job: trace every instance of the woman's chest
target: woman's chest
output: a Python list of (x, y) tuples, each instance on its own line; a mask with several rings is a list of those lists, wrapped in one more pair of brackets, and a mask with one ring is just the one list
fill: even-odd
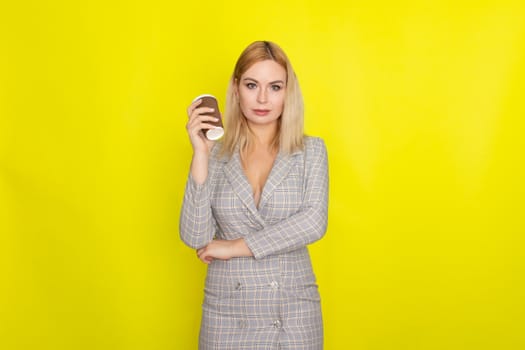
[(219, 171), (216, 175), (212, 188), (211, 197), (211, 206), (216, 220), (222, 228), (249, 226), (256, 230), (268, 225), (274, 224), (289, 217), (299, 211), (303, 202), (305, 186), (304, 171), (302, 163), (292, 165), (285, 171), (278, 172), (271, 169), (260, 191), (260, 197), (257, 203), (253, 195), (253, 187), (245, 173), (239, 173), (234, 177), (226, 172)]

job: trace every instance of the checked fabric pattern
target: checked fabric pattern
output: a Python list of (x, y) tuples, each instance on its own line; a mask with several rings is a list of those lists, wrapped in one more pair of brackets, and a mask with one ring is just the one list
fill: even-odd
[(318, 350), (323, 348), (323, 328), (319, 294), (308, 251), (306, 246), (324, 237), (327, 225), (328, 189), (328, 168), (326, 146), (321, 138), (305, 137), (305, 149), (288, 156), (279, 153), (263, 189), (258, 209), (254, 202), (251, 187), (244, 173), (238, 151), (229, 159), (218, 157), (220, 143), (216, 144), (210, 155), (208, 177), (204, 184), (195, 184), (190, 174), (186, 186), (180, 220), (180, 238), (190, 247), (196, 249), (205, 246), (214, 238), (231, 240), (243, 237), (255, 256), (247, 258), (234, 258), (227, 261), (214, 260), (208, 267), (199, 342), (199, 350), (238, 349), (285, 349)]

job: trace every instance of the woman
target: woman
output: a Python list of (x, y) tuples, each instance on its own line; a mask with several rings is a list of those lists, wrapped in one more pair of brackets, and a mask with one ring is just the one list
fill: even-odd
[(226, 128), (223, 140), (215, 144), (205, 138), (201, 130), (213, 128), (210, 108), (199, 107), (200, 100), (188, 106), (187, 130), (194, 150), (180, 218), (180, 238), (189, 246), (197, 250), (198, 258), (208, 266), (198, 349), (323, 349), (323, 331), (319, 293), (306, 246), (325, 235), (327, 220), (328, 184), (327, 156), (324, 142), (320, 139), (303, 135), (303, 103), (298, 83), (290, 62), (280, 47), (271, 42), (257, 41), (248, 46), (238, 59), (229, 86), (225, 116)]

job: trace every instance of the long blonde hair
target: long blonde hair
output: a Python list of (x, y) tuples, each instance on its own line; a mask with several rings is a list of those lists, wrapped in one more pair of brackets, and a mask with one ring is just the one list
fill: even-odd
[(256, 41), (249, 45), (241, 54), (237, 61), (228, 87), (224, 117), (225, 121), (225, 132), (221, 151), (223, 155), (231, 156), (238, 149), (244, 153), (251, 145), (254, 137), (240, 108), (239, 102), (235, 92), (236, 85), (240, 84), (241, 77), (253, 64), (266, 60), (273, 60), (286, 70), (287, 77), (284, 106), (282, 114), (278, 121), (278, 131), (273, 145), (286, 155), (304, 148), (304, 108), (302, 95), (297, 78), (289, 60), (283, 50), (273, 42), (265, 41)]

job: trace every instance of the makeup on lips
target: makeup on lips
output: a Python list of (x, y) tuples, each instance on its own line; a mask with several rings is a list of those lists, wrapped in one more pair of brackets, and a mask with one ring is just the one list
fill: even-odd
[(269, 114), (270, 112), (270, 110), (268, 109), (253, 109), (253, 111), (256, 115), (261, 116), (265, 116)]

